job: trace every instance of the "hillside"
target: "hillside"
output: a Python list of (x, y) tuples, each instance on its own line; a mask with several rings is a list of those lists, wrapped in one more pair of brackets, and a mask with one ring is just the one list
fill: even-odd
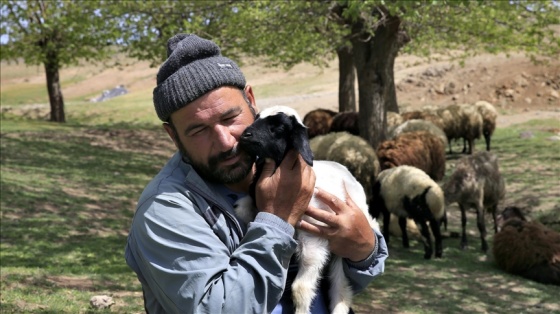
[[(485, 54), (468, 59), (462, 67), (457, 62), (441, 61), (428, 61), (412, 56), (399, 56), (395, 65), (395, 79), (399, 106), (405, 110), (430, 105), (442, 105), (486, 100), (496, 105), (504, 117), (512, 115), (513, 120), (530, 116), (560, 117), (560, 60), (551, 60), (547, 63), (534, 63), (528, 58), (518, 53), (510, 56)], [(332, 61), (329, 67), (321, 69), (304, 63), (287, 71), (277, 68), (264, 68), (259, 64), (245, 63), (242, 67), (248, 81), (254, 88), (259, 106), (264, 107), (277, 104), (291, 105), (303, 115), (308, 111), (320, 107), (337, 109), (338, 68), (336, 61)], [(100, 96), (103, 91), (122, 84), (127, 88), (133, 100), (151, 104), (151, 93), (155, 84), (156, 68), (150, 68), (148, 62), (132, 62), (113, 69), (92, 65), (68, 68), (62, 71), (63, 93), (67, 103), (83, 103)], [(26, 67), (22, 65), (9, 65), (2, 63), (1, 79), (2, 109), (21, 114), (31, 109), (38, 112), (36, 116), (45, 117), (48, 112), (44, 82), (44, 75), (40, 67)]]

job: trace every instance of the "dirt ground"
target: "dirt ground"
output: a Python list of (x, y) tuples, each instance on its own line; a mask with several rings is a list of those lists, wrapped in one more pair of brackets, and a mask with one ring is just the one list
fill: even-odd
[[(413, 56), (401, 56), (397, 58), (395, 66), (395, 81), (397, 92), (397, 100), (402, 110), (418, 109), (427, 105), (444, 106), (455, 103), (473, 103), (480, 100), (485, 100), (495, 105), (501, 114), (498, 121), (498, 127), (519, 123), (532, 119), (547, 118), (556, 118), (560, 120), (560, 60), (550, 60), (546, 63), (534, 63), (526, 56), (519, 54), (509, 55), (491, 55), (485, 54), (468, 59), (462, 67), (457, 61), (435, 61), (429, 62)], [(320, 72), (313, 72), (303, 66), (298, 66), (286, 73), (271, 71), (264, 73), (252, 67), (245, 68), (248, 79), (255, 87), (259, 106), (264, 107), (275, 105), (289, 105), (297, 109), (302, 114), (316, 108), (337, 109), (337, 79), (338, 69), (334, 61), (331, 67)], [(333, 78), (329, 83), (315, 84), (313, 93), (298, 95), (264, 98), (258, 98), (259, 86), (273, 81), (282, 82), (285, 76), (292, 77), (294, 81), (306, 77), (311, 80), (320, 75), (329, 76)]]

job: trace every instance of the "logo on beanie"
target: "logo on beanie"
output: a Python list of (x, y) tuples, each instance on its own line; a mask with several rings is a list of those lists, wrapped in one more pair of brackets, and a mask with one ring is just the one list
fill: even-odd
[(217, 63), (217, 65), (221, 68), (228, 68), (232, 69), (233, 68), (231, 64), (229, 64)]

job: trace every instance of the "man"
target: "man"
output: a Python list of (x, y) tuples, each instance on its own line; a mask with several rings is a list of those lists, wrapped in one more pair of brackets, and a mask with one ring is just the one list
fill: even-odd
[[(295, 227), (327, 238), (332, 252), (345, 258), (345, 273), (357, 293), (382, 272), (387, 254), (387, 247), (381, 234), (374, 233), (365, 217), (351, 200), (345, 202), (319, 189), (316, 195), (332, 206), (334, 215), (308, 205), (314, 191), (315, 176), (312, 170), (295, 151), (290, 151), (276, 171), (273, 164), (267, 163), (256, 186), (256, 202), (259, 213), (253, 222), (246, 225), (236, 218), (233, 208), (236, 199), (247, 194), (253, 175), (253, 160), (237, 147), (239, 136), (254, 119), (257, 111), (254, 94), (237, 65), (231, 60), (222, 56), (217, 44), (194, 35), (179, 34), (168, 41), (168, 58), (159, 70), (153, 96), (156, 111), (169, 135), (179, 150), (148, 185), (140, 197), (129, 235), (125, 255), (127, 263), (137, 274), (143, 288), (146, 312), (153, 313), (287, 313), (293, 312), (288, 283), (294, 272), (291, 261), (297, 246), (294, 236)], [(312, 306), (312, 313), (327, 313), (328, 306), (325, 293), (319, 293)], [(320, 227), (300, 220), (304, 213), (326, 223), (329, 227)]]

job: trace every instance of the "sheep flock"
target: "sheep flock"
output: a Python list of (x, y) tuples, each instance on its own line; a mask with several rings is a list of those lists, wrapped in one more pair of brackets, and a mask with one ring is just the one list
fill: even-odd
[[(402, 246), (408, 248), (410, 233), (424, 245), (424, 259), (445, 257), (445, 246), (468, 249), (466, 226), (470, 216), (474, 212), (481, 246), (476, 249), (491, 256), (501, 269), (539, 282), (560, 285), (557, 280), (544, 281), (542, 273), (552, 272), (557, 277), (560, 273), (560, 243), (539, 246), (546, 250), (537, 253), (542, 257), (539, 261), (513, 264), (517, 260), (511, 256), (517, 255), (524, 257), (523, 253), (517, 253), (503, 243), (519, 243), (528, 247), (533, 239), (522, 239), (514, 237), (533, 237), (514, 233), (512, 225), (519, 225), (518, 220), (499, 230), (500, 208), (504, 208), (507, 198), (507, 183), (503, 178), (499, 164), (499, 156), (492, 149), (495, 145), (491, 140), (496, 127), (498, 112), (493, 105), (485, 101), (469, 104), (454, 104), (443, 107), (426, 106), (420, 109), (399, 113), (387, 112), (387, 138), (376, 147), (372, 147), (360, 137), (357, 112), (336, 112), (324, 109), (311, 110), (305, 115), (303, 121), (311, 139), (311, 147), (316, 160), (331, 160), (344, 164), (365, 189), (371, 216), (382, 222), (382, 229), (388, 243), (390, 235), (402, 238)], [(447, 211), (460, 212), (461, 228), (456, 232), (447, 232)], [(493, 219), (492, 230), (493, 242), (487, 243), (486, 220), (489, 216)], [(484, 139), (485, 148), (475, 152), (475, 142)], [(453, 151), (454, 147), (462, 144), (462, 149)], [(537, 228), (532, 226), (524, 228), (530, 230)], [(546, 232), (539, 229), (540, 235)], [(504, 234), (508, 230), (507, 240)]]

